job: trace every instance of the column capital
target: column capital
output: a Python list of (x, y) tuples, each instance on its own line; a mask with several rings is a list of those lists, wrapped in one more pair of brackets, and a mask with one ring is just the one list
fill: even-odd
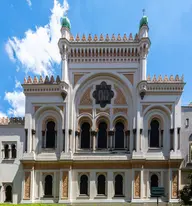
[(80, 132), (79, 131), (75, 131), (75, 136), (79, 136), (78, 137), (80, 136)]
[(128, 131), (125, 131), (125, 135), (128, 136), (130, 135), (130, 130), (126, 130)]
[(112, 130), (108, 131), (108, 135), (111, 136), (115, 135), (114, 134), (114, 132), (115, 131)]
[(97, 131), (91, 131), (91, 136), (96, 136), (97, 135)]

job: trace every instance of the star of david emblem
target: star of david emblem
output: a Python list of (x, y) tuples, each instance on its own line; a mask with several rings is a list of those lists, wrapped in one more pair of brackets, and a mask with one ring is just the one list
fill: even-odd
[(93, 93), (93, 97), (95, 100), (95, 104), (100, 104), (100, 107), (103, 108), (108, 104), (111, 104), (111, 100), (114, 96), (114, 92), (111, 89), (111, 85), (107, 85), (106, 82), (102, 81), (100, 85), (96, 85), (96, 88), (94, 92)]

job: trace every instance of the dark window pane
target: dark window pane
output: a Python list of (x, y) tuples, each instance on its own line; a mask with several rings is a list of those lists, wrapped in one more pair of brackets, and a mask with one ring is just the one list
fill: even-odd
[(115, 178), (115, 196), (122, 196), (123, 194), (123, 177), (121, 175), (117, 175)]
[(52, 121), (51, 121), (47, 123), (46, 139), (46, 148), (55, 148), (55, 123)]
[(52, 196), (52, 192), (53, 184), (52, 176), (51, 175), (47, 175), (45, 178), (45, 185), (44, 192), (45, 196)]
[(150, 139), (150, 147), (159, 147), (159, 122), (157, 120), (153, 120), (151, 123)]
[(107, 124), (105, 122), (101, 122), (99, 125), (98, 136), (98, 148), (101, 149), (107, 148)]
[(12, 158), (16, 158), (16, 146), (14, 144), (11, 146)]
[(158, 187), (158, 176), (154, 174), (154, 175), (151, 176), (151, 188), (154, 187)]
[(83, 123), (81, 127), (81, 148), (86, 149), (86, 148), (90, 148), (90, 124), (88, 123)]
[(83, 195), (88, 195), (88, 177), (86, 175), (82, 175), (80, 179), (80, 194)]
[(124, 148), (124, 127), (123, 123), (119, 122), (117, 124), (116, 122), (115, 129), (115, 148), (119, 148), (120, 149)]
[(4, 155), (5, 159), (8, 159), (9, 157), (9, 146), (8, 145), (4, 145)]
[(12, 187), (11, 186), (7, 186), (5, 190), (5, 202), (12, 202)]
[(106, 184), (105, 180), (105, 176), (103, 175), (99, 175), (98, 178), (97, 190), (99, 195), (105, 195), (105, 182)]

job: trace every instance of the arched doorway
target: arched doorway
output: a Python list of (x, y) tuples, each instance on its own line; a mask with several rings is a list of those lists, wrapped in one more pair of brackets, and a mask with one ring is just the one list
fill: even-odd
[(105, 195), (106, 193), (106, 188), (105, 190), (106, 183), (105, 176), (104, 175), (100, 175), (98, 176), (97, 185), (97, 191), (98, 195)]
[(44, 195), (47, 197), (52, 197), (53, 182), (53, 179), (51, 175), (47, 175), (45, 178), (44, 191)]
[(151, 188), (154, 187), (158, 187), (158, 176), (155, 174), (154, 173), (151, 177), (151, 181), (150, 184)]
[(12, 186), (8, 185), (7, 187), (6, 185), (5, 192), (5, 202), (12, 202)]

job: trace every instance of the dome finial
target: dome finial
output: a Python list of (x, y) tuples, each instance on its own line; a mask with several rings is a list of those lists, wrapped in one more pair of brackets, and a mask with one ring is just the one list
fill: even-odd
[(67, 16), (65, 14), (63, 18), (62, 17), (62, 22), (61, 23), (62, 27), (65, 27), (69, 29), (70, 30), (71, 29), (71, 25), (69, 20)]
[(148, 27), (148, 18), (145, 14), (146, 10), (145, 12), (145, 9), (142, 9), (143, 15), (140, 21), (139, 30), (142, 26), (147, 25)]

